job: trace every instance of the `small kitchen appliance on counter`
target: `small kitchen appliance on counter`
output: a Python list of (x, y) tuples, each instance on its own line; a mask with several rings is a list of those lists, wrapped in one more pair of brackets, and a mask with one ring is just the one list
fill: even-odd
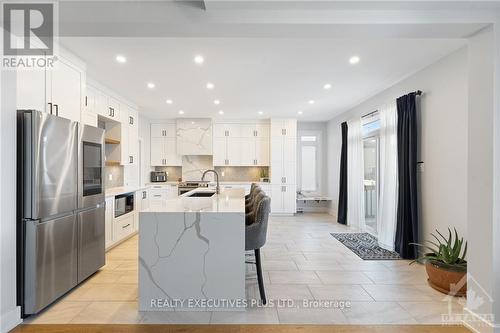
[(165, 171), (152, 171), (151, 174), (151, 182), (166, 182), (167, 180), (167, 176)]

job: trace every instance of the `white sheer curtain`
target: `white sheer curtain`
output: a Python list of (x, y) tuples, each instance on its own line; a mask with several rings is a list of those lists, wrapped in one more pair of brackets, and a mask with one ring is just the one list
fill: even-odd
[(361, 118), (348, 121), (348, 134), (347, 161), (348, 177), (347, 194), (348, 198), (347, 202), (347, 224), (359, 228), (360, 231), (365, 231), (366, 227), (365, 222), (364, 189), (364, 169), (363, 146), (362, 129)]
[(397, 122), (396, 101), (384, 106), (379, 110), (380, 122), (380, 170), (379, 193), (377, 221), (377, 226), (378, 242), (380, 247), (393, 251), (394, 247), (396, 227), (398, 182), (397, 177)]

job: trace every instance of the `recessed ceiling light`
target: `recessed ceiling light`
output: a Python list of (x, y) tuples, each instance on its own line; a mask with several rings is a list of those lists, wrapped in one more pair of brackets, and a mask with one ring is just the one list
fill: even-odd
[(125, 56), (121, 55), (117, 55), (116, 58), (115, 58), (118, 63), (126, 63), (127, 60)]
[(171, 99), (167, 99), (166, 102), (168, 104), (173, 104), (173, 101)]
[(194, 57), (194, 62), (197, 64), (203, 64), (204, 62), (204, 57), (200, 55), (198, 55)]
[(147, 82), (147, 87), (151, 89), (155, 88), (155, 84), (153, 82), (149, 82), (148, 84)]
[(214, 89), (214, 84), (210, 82), (207, 82), (206, 87), (206, 88), (212, 90), (210, 89)]
[(224, 111), (220, 110), (218, 112), (219, 115), (223, 115), (224, 113)]
[(304, 113), (302, 111), (298, 111), (298, 114), (301, 115)]
[(350, 58), (349, 59), (349, 63), (352, 64), (356, 64), (360, 62), (360, 57), (356, 55), (355, 55)]
[(313, 104), (316, 102), (313, 100), (309, 100), (308, 103), (312, 105)]
[(261, 115), (263, 114), (263, 111), (258, 111), (258, 114)]
[(184, 112), (183, 110), (179, 110), (179, 112), (177, 112), (181, 115), (185, 113)]
[(220, 100), (216, 99), (215, 101), (214, 99), (214, 104), (217, 105), (221, 104), (220, 103)]
[(326, 90), (332, 89), (330, 88), (332, 87), (330, 83), (326, 83), (327, 84), (324, 84), (323, 88)]

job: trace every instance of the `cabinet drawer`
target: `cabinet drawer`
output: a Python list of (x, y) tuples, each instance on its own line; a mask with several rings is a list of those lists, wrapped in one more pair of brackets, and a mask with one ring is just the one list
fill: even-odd
[(121, 240), (132, 233), (134, 230), (134, 214), (130, 213), (125, 216), (121, 218), (117, 219), (114, 220), (113, 240), (116, 242)]
[(154, 189), (154, 188), (150, 190), (150, 199), (153, 200), (166, 200), (168, 195), (168, 190), (166, 189)]

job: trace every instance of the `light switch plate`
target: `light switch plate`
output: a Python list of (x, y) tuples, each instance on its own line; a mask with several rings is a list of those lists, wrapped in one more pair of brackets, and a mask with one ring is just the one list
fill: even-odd
[(424, 163), (422, 162), (421, 162), (417, 164), (417, 171), (421, 173), (423, 173), (425, 169), (424, 167)]

